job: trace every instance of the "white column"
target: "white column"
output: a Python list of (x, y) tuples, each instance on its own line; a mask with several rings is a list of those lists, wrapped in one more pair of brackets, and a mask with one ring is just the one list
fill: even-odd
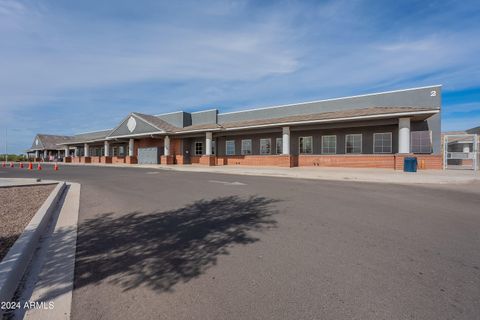
[(469, 144), (464, 144), (463, 147), (463, 153), (469, 153), (470, 151), (470, 149)]
[(110, 152), (108, 151), (110, 151), (109, 147), (109, 143), (110, 142), (106, 141), (104, 143), (104, 156), (109, 156)]
[(48, 157), (47, 150), (44, 150), (43, 155), (44, 159), (46, 159)]
[(399, 118), (399, 122), (398, 143), (398, 152), (401, 153), (406, 154), (410, 153), (410, 118)]
[(128, 155), (130, 156), (134, 156), (134, 140), (132, 137), (130, 140), (129, 138), (129, 142)]
[(35, 158), (39, 158), (39, 150), (36, 150), (35, 153)]
[(290, 131), (289, 127), (283, 127), (282, 130), (282, 154), (285, 155), (290, 155)]
[(207, 132), (206, 135), (206, 148), (205, 155), (209, 156), (212, 155), (212, 132)]
[(69, 155), (69, 148), (67, 145), (64, 150), (65, 154), (65, 157), (68, 157)]
[(85, 157), (89, 157), (89, 146), (86, 142), (84, 145), (84, 155)]
[(170, 140), (169, 136), (165, 136), (164, 141), (164, 156), (169, 156), (170, 154)]

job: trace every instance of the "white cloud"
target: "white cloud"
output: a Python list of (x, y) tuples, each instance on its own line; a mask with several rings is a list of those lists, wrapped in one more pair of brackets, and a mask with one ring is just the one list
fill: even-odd
[(1, 53), (0, 68), (0, 93), (4, 98), (0, 103), (0, 108), (36, 103), (43, 97), (53, 96), (63, 90), (95, 87), (149, 80), (175, 80), (218, 79), (227, 81), (236, 80), (253, 80), (270, 75), (289, 73), (296, 70), (298, 63), (296, 53), (287, 47), (282, 35), (286, 33), (282, 25), (268, 20), (236, 29), (197, 28), (165, 25), (161, 22), (132, 25), (114, 25), (97, 21), (84, 25), (82, 21), (69, 21), (64, 17), (53, 16), (47, 11), (40, 11), (30, 8), (20, 14), (8, 13), (10, 21), (8, 26), (3, 25), (0, 31), (0, 41), (6, 44)]
[(0, 15), (6, 17), (13, 15), (16, 15), (25, 11), (25, 7), (20, 2), (12, 0), (0, 0)]
[[(206, 3), (164, 2), (135, 3), (119, 0), (111, 4), (87, 0), (70, 2), (27, 1), (0, 0), (0, 124), (22, 121), (37, 129), (38, 117), (19, 119), (18, 111), (28, 109), (38, 116), (38, 109), (50, 105), (55, 107), (56, 117), (44, 118), (42, 123), (56, 129), (72, 111), (74, 105), (78, 124), (95, 126), (107, 118), (121, 118), (123, 109), (115, 103), (138, 98), (140, 104), (133, 103), (131, 110), (152, 110), (155, 114), (167, 109), (206, 105), (220, 107), (224, 104), (236, 109), (241, 107), (284, 103), (354, 94), (369, 91), (441, 83), (451, 91), (480, 84), (480, 43), (476, 40), (480, 23), (464, 18), (469, 11), (461, 6), (446, 7), (433, 14), (419, 13), (401, 14), (390, 8), (394, 4), (372, 3), (363, 1), (281, 2), (259, 6), (258, 2), (213, 0)], [(146, 93), (127, 90), (148, 82), (157, 83), (182, 83), (181, 88), (153, 89), (145, 103)], [(92, 110), (97, 102), (106, 109), (91, 123), (81, 109)]]
[[(471, 40), (477, 30), (455, 33), (438, 30), (433, 34), (422, 35), (405, 34), (397, 30), (390, 36), (377, 29), (378, 37), (369, 37), (373, 31), (367, 29), (358, 31), (358, 36), (345, 40), (345, 26), (361, 26), (364, 22), (359, 16), (359, 4), (342, 1), (321, 4), (307, 24), (294, 21), (306, 14), (305, 7), (288, 10), (281, 6), (265, 11), (261, 19), (246, 19), (245, 24), (237, 21), (249, 12), (242, 11), (247, 7), (244, 1), (217, 2), (196, 9), (201, 13), (210, 15), (187, 21), (193, 16), (179, 17), (177, 24), (158, 19), (122, 24), (117, 21), (94, 19), (87, 21), (75, 16), (62, 15), (45, 7), (23, 5), (17, 2), (1, 0), (6, 18), (0, 26), (0, 40), (4, 45), (0, 54), (0, 93), (3, 98), (0, 108), (8, 108), (38, 104), (65, 91), (155, 80), (168, 81), (194, 81), (199, 80), (226, 81), (255, 81), (269, 77), (289, 75), (294, 83), (293, 90), (306, 86), (323, 90), (339, 87), (346, 89), (357, 87), (367, 88), (414, 78), (420, 75), (431, 74), (426, 78), (432, 83), (448, 81), (450, 85), (467, 86), (480, 78), (479, 69), (471, 66), (480, 46)], [(211, 20), (213, 14), (232, 19), (231, 26), (224, 21), (218, 24)], [(459, 75), (449, 70), (463, 70)], [(338, 39), (331, 37), (336, 31)], [(322, 19), (317, 25), (316, 18)]]

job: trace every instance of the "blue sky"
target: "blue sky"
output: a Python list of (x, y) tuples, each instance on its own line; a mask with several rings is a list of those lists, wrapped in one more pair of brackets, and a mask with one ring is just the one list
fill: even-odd
[(113, 1), (56, 1), (50, 0), (32, 1), (0, 0), (0, 148), (3, 153), (5, 127), (9, 130), (9, 150), (18, 153), (29, 147), (36, 132), (70, 134), (113, 127), (131, 111), (155, 114), (179, 110), (191, 111), (215, 107), (228, 111), (241, 109), (437, 84), (443, 84), (443, 130), (460, 130), (480, 125), (480, 5), (477, 1), (201, 1), (117, 0)]

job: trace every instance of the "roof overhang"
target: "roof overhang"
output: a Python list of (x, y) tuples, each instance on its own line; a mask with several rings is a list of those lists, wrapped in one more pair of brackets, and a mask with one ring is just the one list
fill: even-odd
[(104, 139), (105, 140), (112, 140), (124, 138), (143, 137), (148, 137), (156, 135), (164, 135), (169, 134), (165, 131), (155, 131), (157, 132), (140, 133), (136, 134), (132, 134), (115, 136), (109, 136)]
[(214, 128), (210, 129), (198, 129), (192, 130), (178, 131), (174, 133), (176, 134), (187, 134), (191, 133), (208, 132), (222, 131), (225, 129), (223, 128)]
[(49, 150), (61, 150), (64, 148), (56, 147), (54, 148), (32, 148), (25, 150), (28, 152), (42, 151)]
[(66, 142), (62, 143), (58, 143), (58, 145), (66, 146), (71, 145), (78, 145), (86, 143), (90, 143), (101, 142), (105, 140), (106, 139), (97, 139), (93, 140), (77, 141)]
[(419, 118), (427, 118), (432, 115), (439, 113), (441, 111), (438, 109), (434, 110), (430, 110), (414, 111), (395, 113), (382, 114), (357, 116), (327, 119), (309, 120), (298, 121), (282, 122), (266, 124), (262, 124), (247, 126), (236, 127), (228, 128), (224, 128), (223, 131), (229, 131), (249, 129), (274, 127), (299, 125), (308, 124), (329, 123), (351, 121), (371, 120), (380, 119), (392, 118), (409, 117), (413, 117), (422, 116)]

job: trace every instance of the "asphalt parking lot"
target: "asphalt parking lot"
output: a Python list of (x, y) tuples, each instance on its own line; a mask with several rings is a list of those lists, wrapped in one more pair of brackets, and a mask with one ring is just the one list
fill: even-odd
[(42, 172), (0, 167), (0, 177), (38, 177), (82, 183), (72, 318), (77, 319), (480, 319), (480, 185), (441, 187), (396, 185), (353, 182), (338, 182), (154, 170), (150, 169), (66, 166), (55, 172), (47, 165)]

